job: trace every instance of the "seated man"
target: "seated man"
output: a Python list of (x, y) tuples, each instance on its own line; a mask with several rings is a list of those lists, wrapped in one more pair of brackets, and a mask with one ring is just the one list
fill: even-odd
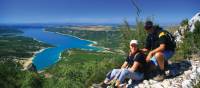
[(138, 46), (137, 48), (138, 43), (137, 40), (131, 40), (130, 45), (130, 52), (128, 56), (127, 57), (127, 58), (121, 67), (121, 69), (116, 69), (112, 70), (108, 76), (107, 74), (107, 78), (104, 80), (104, 84), (109, 84), (110, 82), (111, 81), (116, 78), (116, 81), (115, 86), (118, 87), (119, 87), (120, 84), (124, 82), (127, 78), (129, 79), (136, 80), (138, 81), (143, 79), (145, 67), (146, 67), (146, 63), (145, 58), (146, 58), (144, 54), (140, 52)]
[(154, 22), (148, 21), (145, 23), (145, 27), (144, 27), (148, 34), (148, 35), (146, 39), (146, 45), (144, 49), (142, 49), (143, 52), (147, 52), (147, 51), (149, 52), (146, 58), (147, 63), (148, 62), (152, 62), (156, 65), (155, 66), (159, 67), (157, 76), (153, 78), (154, 80), (158, 81), (162, 81), (165, 77), (165, 61), (168, 61), (174, 54), (176, 46), (176, 43), (174, 42), (174, 38), (171, 33), (167, 32), (169, 31), (164, 30), (161, 28), (157, 26), (154, 26), (153, 23)]

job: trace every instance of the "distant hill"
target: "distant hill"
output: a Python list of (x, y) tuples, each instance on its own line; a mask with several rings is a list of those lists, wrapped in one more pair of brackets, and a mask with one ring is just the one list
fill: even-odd
[(0, 36), (5, 35), (14, 35), (18, 34), (23, 33), (22, 31), (14, 29), (6, 28), (4, 27), (0, 27)]

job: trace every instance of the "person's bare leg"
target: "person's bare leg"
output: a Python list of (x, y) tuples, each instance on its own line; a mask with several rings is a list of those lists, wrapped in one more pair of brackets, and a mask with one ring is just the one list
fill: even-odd
[(116, 80), (115, 86), (118, 88), (120, 84), (120, 81), (118, 80)]
[(155, 56), (157, 60), (159, 67), (158, 72), (159, 70), (159, 74), (155, 77), (153, 79), (157, 81), (161, 81), (164, 80), (165, 76), (164, 65), (164, 57), (162, 52), (159, 52), (155, 54)]
[(164, 70), (164, 57), (162, 52), (159, 52), (155, 54), (155, 56), (157, 60), (158, 64), (160, 68), (160, 70)]

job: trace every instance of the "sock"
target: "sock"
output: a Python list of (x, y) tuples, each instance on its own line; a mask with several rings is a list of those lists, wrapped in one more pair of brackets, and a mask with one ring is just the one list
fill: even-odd
[(159, 70), (159, 74), (161, 75), (165, 74), (165, 71), (160, 69)]

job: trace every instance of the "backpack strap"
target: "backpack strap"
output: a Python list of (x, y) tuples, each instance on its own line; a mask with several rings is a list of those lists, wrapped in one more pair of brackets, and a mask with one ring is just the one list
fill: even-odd
[(162, 35), (163, 36), (166, 34), (164, 32), (160, 32), (159, 35), (159, 39)]
[(168, 41), (168, 42), (172, 43), (172, 46), (175, 50), (176, 46), (175, 37), (169, 32), (165, 30), (163, 30), (159, 33), (159, 37), (158, 35), (159, 39), (160, 37), (165, 35), (167, 37)]
[(135, 60), (137, 56), (138, 56), (140, 52), (137, 52), (134, 56), (133, 60)]

